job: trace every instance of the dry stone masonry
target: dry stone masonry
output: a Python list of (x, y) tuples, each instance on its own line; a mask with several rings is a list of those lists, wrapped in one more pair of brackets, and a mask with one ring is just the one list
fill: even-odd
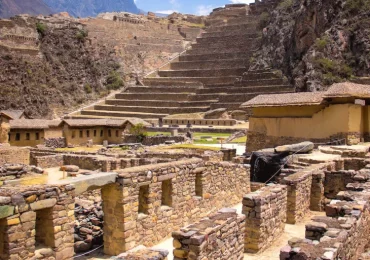
[(198, 260), (207, 259), (232, 259), (238, 260), (243, 259), (244, 232), (245, 228), (244, 224), (245, 216), (237, 213), (235, 209), (223, 209), (214, 214), (197, 222), (172, 233), (174, 249), (173, 254), (175, 260), (190, 259)]
[(243, 201), (243, 208), (242, 213), (246, 216), (245, 225), (245, 252), (256, 253), (263, 251), (279, 238), (284, 231), (287, 212), (287, 187), (283, 185), (274, 185), (259, 189), (259, 190), (244, 196)]

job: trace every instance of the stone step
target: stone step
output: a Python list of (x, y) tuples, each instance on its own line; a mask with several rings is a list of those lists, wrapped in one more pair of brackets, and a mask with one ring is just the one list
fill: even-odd
[(214, 26), (210, 27), (205, 31), (208, 32), (217, 32), (234, 31), (240, 31), (246, 29), (252, 28), (256, 28), (257, 24), (256, 22), (249, 22), (245, 23), (236, 25), (226, 25)]
[(145, 85), (151, 85), (149, 86), (160, 85), (170, 85), (175, 82), (181, 83), (192, 82), (199, 82), (205, 84), (226, 84), (231, 85), (239, 78), (240, 80), (240, 77), (232, 76), (225, 76), (221, 77), (162, 77), (146, 79), (143, 80)]
[(192, 49), (190, 50), (209, 48), (217, 48), (221, 50), (224, 49), (234, 48), (238, 48), (245, 49), (246, 47), (251, 48), (255, 48), (259, 42), (258, 38), (248, 38), (232, 39), (221, 41), (213, 41), (209, 38), (204, 38), (207, 40), (205, 40), (200, 43), (196, 43), (192, 44)]
[[(241, 102), (243, 103), (261, 94), (262, 93), (237, 93), (239, 94), (234, 94), (220, 95), (219, 97), (219, 101), (220, 103), (237, 102)], [(277, 94), (290, 93), (293, 91), (280, 91), (276, 92), (271, 92), (268, 94)]]
[(294, 88), (292, 86), (288, 85), (278, 85), (274, 86), (261, 86), (241, 87), (237, 87), (233, 86), (216, 88), (211, 88), (207, 87), (202, 89), (200, 89), (196, 92), (199, 94), (220, 93), (236, 94), (237, 93), (257, 93), (264, 94), (274, 92), (284, 92), (289, 91), (294, 92)]
[(105, 111), (124, 112), (134, 112), (147, 113), (151, 113), (155, 112), (156, 113), (171, 114), (190, 113), (205, 112), (209, 110), (209, 106), (195, 107), (176, 107), (156, 106), (153, 107), (149, 106), (125, 106), (105, 105), (96, 105), (93, 110), (101, 111), (101, 110)]
[(246, 69), (245, 67), (241, 67), (243, 68), (219, 69), (211, 69), (205, 70), (207, 69), (197, 70), (166, 70), (160, 71), (158, 72), (159, 76), (164, 77), (209, 77), (236, 76), (241, 76)]
[(230, 111), (231, 110), (239, 110), (241, 105), (244, 102), (234, 102), (224, 103), (219, 102), (211, 104), (210, 109), (213, 110), (221, 108), (225, 108)]
[(147, 92), (149, 93), (124, 93), (116, 94), (116, 99), (127, 99), (146, 100), (167, 100), (180, 101), (184, 101), (188, 100), (188, 94), (180, 93), (153, 93)]
[(239, 87), (254, 86), (260, 86), (279, 85), (285, 85), (286, 83), (283, 79), (279, 78), (275, 79), (269, 79), (251, 80), (243, 80), (235, 83), (235, 86)]
[(244, 73), (243, 76), (242, 80), (252, 80), (269, 79), (277, 79), (280, 77), (274, 73), (270, 71), (268, 72), (256, 73), (252, 73), (248, 72)]
[(209, 105), (217, 101), (217, 99), (210, 100), (194, 101), (178, 101), (148, 100), (136, 100), (116, 99), (109, 99), (105, 101), (105, 104), (109, 105), (128, 106), (141, 106), (158, 107), (162, 106), (169, 107), (194, 107), (211, 106)]
[(212, 54), (215, 55), (237, 53), (243, 52), (250, 53), (256, 50), (257, 49), (252, 46), (248, 45), (242, 45), (244, 46), (232, 47), (222, 47), (224, 48), (216, 47), (209, 48), (203, 47), (198, 47), (191, 49), (187, 51), (187, 55), (208, 55)]
[(247, 23), (251, 23), (257, 25), (258, 23), (259, 17), (257, 16), (243, 16), (241, 17), (231, 18), (227, 20), (227, 24), (228, 26), (233, 25), (238, 25)]
[(201, 54), (197, 55), (193, 55), (186, 53), (186, 55), (183, 55), (179, 57), (179, 61), (182, 62), (208, 61), (215, 60), (213, 61), (220, 60), (230, 60), (241, 59), (245, 59), (249, 60), (249, 59), (253, 54), (253, 52), (249, 52), (246, 51), (242, 52), (237, 52), (221, 53)]
[(147, 92), (154, 93), (186, 93), (186, 94), (190, 93), (194, 93), (200, 88), (196, 87), (188, 87), (186, 86), (182, 87), (166, 86), (136, 86), (134, 87), (130, 87), (124, 92), (127, 93), (149, 93)]
[(188, 69), (186, 70), (192, 69), (196, 70), (203, 69), (207, 69), (234, 68), (247, 67), (248, 63), (249, 62), (244, 59), (228, 59), (224, 60), (214, 60), (192, 61), (185, 61), (171, 63), (171, 70), (183, 70)]
[(210, 32), (205, 32), (200, 36), (203, 38), (223, 37), (232, 37), (242, 35), (247, 35), (254, 34), (258, 35), (258, 32), (256, 28), (251, 27), (251, 28), (244, 29), (240, 30), (222, 31)]
[(117, 112), (98, 110), (84, 110), (80, 112), (83, 117), (84, 115), (89, 116), (110, 117), (125, 118), (135, 117), (138, 118), (147, 119), (162, 118), (168, 116), (169, 114), (153, 113), (149, 113), (129, 112)]
[[(200, 45), (207, 45), (211, 44), (211, 45), (216, 43), (219, 44), (223, 43), (223, 46), (229, 43), (228, 47), (232, 44), (237, 44), (235, 43), (242, 44), (249, 43), (253, 41), (260, 36), (256, 33), (250, 33), (252, 34), (248, 34), (236, 35), (232, 37), (219, 36), (209, 37), (200, 37), (196, 39), (196, 43)], [(195, 44), (191, 45), (194, 46)]]
[(189, 86), (196, 87), (201, 87), (204, 85), (200, 82), (197, 82), (190, 78), (186, 78), (185, 80), (168, 80), (168, 78), (152, 77), (154, 78), (147, 78), (143, 79), (143, 83), (147, 86), (169, 86), (180, 87), (184, 86), (191, 87)]
[(129, 40), (128, 43), (133, 44), (161, 44), (178, 45), (182, 45), (182, 41), (180, 40), (168, 38), (154, 37), (142, 37), (138, 36), (138, 37)]

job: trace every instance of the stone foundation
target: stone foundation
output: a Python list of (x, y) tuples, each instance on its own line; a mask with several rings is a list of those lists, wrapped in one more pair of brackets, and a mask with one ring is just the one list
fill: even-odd
[(243, 249), (245, 225), (245, 216), (236, 214), (236, 210), (230, 209), (224, 209), (213, 215), (189, 226), (183, 228), (179, 231), (173, 232), (172, 236), (174, 239), (173, 244), (175, 248), (173, 252), (175, 260), (186, 259), (195, 259), (199, 260), (204, 259), (243, 259)]
[(246, 215), (245, 226), (245, 236), (244, 251), (250, 253), (257, 253), (262, 251), (269, 247), (275, 240), (279, 239), (280, 235), (284, 232), (287, 210), (287, 187), (283, 185), (272, 185), (258, 190), (243, 197), (243, 209), (242, 213)]
[(26, 148), (10, 147), (0, 147), (0, 166), (7, 163), (16, 164), (20, 164), (29, 165), (30, 163), (30, 149)]

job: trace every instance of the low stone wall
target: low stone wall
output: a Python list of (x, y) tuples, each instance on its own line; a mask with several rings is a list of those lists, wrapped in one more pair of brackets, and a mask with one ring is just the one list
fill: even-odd
[[(250, 171), (247, 167), (226, 162), (217, 163), (204, 161), (200, 159), (191, 159), (189, 160), (131, 168), (119, 171), (118, 181), (123, 187), (116, 186), (102, 189), (103, 204), (105, 215), (105, 222), (118, 223), (109, 227), (104, 226), (105, 253), (112, 255), (116, 255), (122, 252), (122, 246), (128, 251), (138, 245), (152, 246), (166, 237), (174, 230), (179, 228), (187, 223), (192, 223), (223, 207), (228, 207), (240, 203), (242, 196), (250, 191)], [(123, 221), (124, 225), (118, 224)], [(122, 239), (117, 242), (117, 238)]]
[(22, 178), (25, 175), (29, 173), (36, 173), (41, 174), (43, 173), (43, 169), (39, 167), (25, 165), (19, 164), (6, 164), (2, 166), (0, 166), (0, 186), (2, 185), (4, 181), (5, 181)]
[(16, 147), (0, 147), (0, 166), (7, 163), (12, 163), (28, 165), (30, 164), (30, 149), (26, 148)]
[(176, 118), (172, 119), (163, 119), (163, 124), (166, 125), (185, 125), (189, 124), (194, 125), (203, 125), (222, 126), (232, 126), (236, 125), (237, 121), (233, 119), (187, 119)]
[[(141, 143), (146, 146), (152, 146), (156, 145), (165, 144), (165, 142), (172, 141), (173, 141), (176, 143), (181, 143), (186, 142), (186, 137), (181, 135), (182, 136), (151, 136), (145, 137), (143, 141)], [(123, 139), (123, 143), (136, 143), (138, 142), (136, 136), (130, 135), (124, 135)]]
[(326, 210), (328, 217), (317, 217), (313, 218), (313, 222), (306, 225), (306, 239), (296, 239), (289, 241), (289, 245), (281, 249), (280, 256), (281, 260), (305, 259), (320, 260), (335, 259), (358, 260), (368, 244), (368, 235), (370, 231), (370, 223), (369, 202), (367, 198), (367, 201), (333, 201), (328, 205)]
[[(287, 224), (295, 224), (303, 219), (309, 212), (311, 208), (311, 196), (313, 196), (312, 201), (315, 205), (314, 207), (318, 207), (318, 201), (322, 201), (323, 199), (320, 186), (321, 184), (313, 183), (313, 176), (324, 172), (324, 171), (333, 165), (324, 163), (324, 164), (311, 165), (297, 172), (279, 180), (281, 184), (287, 185), (288, 198), (287, 203)], [(321, 193), (312, 194), (312, 188)]]
[(39, 157), (35, 157), (33, 161), (38, 167), (44, 168), (48, 168), (61, 167), (63, 164), (64, 166), (64, 156), (62, 155), (56, 154), (58, 155), (52, 155)]
[(257, 253), (262, 251), (269, 247), (273, 242), (277, 240), (284, 231), (287, 212), (287, 187), (284, 185), (274, 185), (270, 186), (267, 186), (247, 195), (243, 199), (243, 208), (242, 213), (246, 216), (245, 225), (245, 236), (244, 251), (250, 253)]
[(66, 143), (66, 138), (62, 137), (58, 138), (45, 138), (44, 140), (44, 144), (46, 147), (57, 148), (63, 148), (67, 146)]
[[(74, 188), (71, 186), (57, 186), (37, 185), (32, 187), (20, 186), (18, 187), (0, 188), (0, 259), (55, 259), (62, 260), (71, 259), (74, 254), (73, 248), (74, 236)], [(43, 250), (36, 250), (36, 245), (42, 245)]]
[(198, 222), (183, 228), (179, 231), (173, 232), (171, 236), (175, 239), (173, 243), (175, 248), (173, 252), (175, 259), (242, 259), (244, 254), (243, 253), (244, 242), (245, 222), (244, 224), (245, 216), (243, 215), (238, 215), (234, 209), (224, 209), (211, 216), (203, 219)]

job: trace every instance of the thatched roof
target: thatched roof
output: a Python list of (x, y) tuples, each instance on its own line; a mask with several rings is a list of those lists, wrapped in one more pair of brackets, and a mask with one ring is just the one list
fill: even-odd
[(312, 105), (316, 105), (320, 104), (323, 100), (324, 92), (306, 92), (304, 93), (298, 93), (278, 94), (264, 95), (260, 95), (246, 102), (241, 105), (242, 108), (259, 107), (265, 107), (288, 106), (293, 106)]
[(20, 119), (24, 113), (24, 110), (1, 110), (0, 113), (1, 113), (8, 116), (11, 119)]
[(31, 119), (18, 119), (16, 120), (10, 120), (10, 128), (13, 129), (47, 129), (49, 128), (49, 124), (51, 120)]
[(111, 119), (68, 119), (63, 121), (69, 126), (72, 127), (80, 128), (85, 127), (94, 127), (98, 126), (113, 127), (121, 127), (125, 125), (128, 121), (129, 120)]
[(353, 83), (349, 82), (344, 82), (346, 83), (341, 83), (333, 84), (324, 95), (325, 98), (341, 98), (345, 97), (364, 98), (370, 98), (370, 85), (366, 85)]

